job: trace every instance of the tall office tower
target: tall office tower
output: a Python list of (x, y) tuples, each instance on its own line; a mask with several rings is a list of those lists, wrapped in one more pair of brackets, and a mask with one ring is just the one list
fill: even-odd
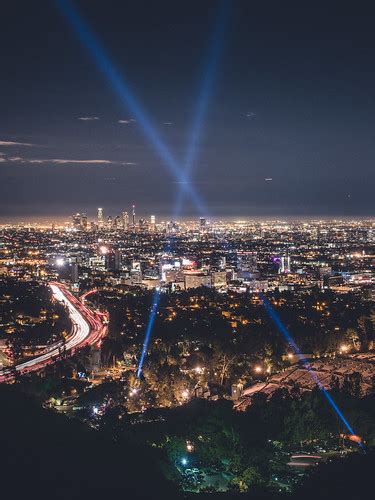
[(151, 215), (150, 220), (150, 230), (153, 232), (155, 232), (156, 228), (156, 220), (155, 215)]
[(124, 211), (122, 215), (123, 223), (123, 228), (126, 232), (128, 230), (129, 226), (129, 219), (128, 212), (126, 211)]
[(121, 222), (121, 218), (120, 216), (116, 216), (115, 219), (114, 224), (115, 222), (115, 228), (117, 229), (121, 229), (122, 221)]
[(290, 271), (290, 257), (288, 253), (286, 256), (282, 256), (280, 259), (280, 263), (279, 272), (282, 273), (289, 273)]
[(80, 230), (81, 228), (81, 214), (79, 213), (77, 213), (72, 216), (72, 220), (73, 228), (77, 230)]
[(88, 223), (87, 214), (83, 213), (81, 217), (81, 228), (85, 231), (87, 231), (88, 227)]
[(135, 223), (135, 205), (132, 205), (132, 224), (134, 230), (136, 224)]
[(103, 214), (103, 210), (102, 208), (98, 208), (97, 215), (98, 228), (101, 229), (103, 228), (104, 224)]
[(108, 216), (107, 221), (107, 229), (110, 229), (108, 230), (112, 229), (113, 223), (112, 217), (110, 216)]
[(207, 222), (205, 218), (204, 217), (200, 217), (199, 222), (199, 226), (200, 232), (204, 232), (206, 228), (206, 224)]

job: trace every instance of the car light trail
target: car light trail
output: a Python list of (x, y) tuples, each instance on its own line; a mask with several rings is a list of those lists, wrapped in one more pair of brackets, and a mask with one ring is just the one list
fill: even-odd
[[(278, 314), (272, 306), (268, 299), (262, 294), (261, 297), (263, 304), (267, 313), (285, 339), (294, 351), (297, 357), (322, 392), (324, 396), (341, 421), (351, 435), (355, 434), (351, 426), (334, 400), (328, 390), (324, 386), (306, 358), (301, 352), (301, 351)], [(360, 447), (364, 450), (364, 446), (363, 443), (358, 443)]]
[(145, 135), (157, 152), (170, 172), (179, 183), (184, 192), (191, 197), (195, 205), (201, 213), (205, 213), (205, 206), (184, 174), (182, 170), (167, 146), (162, 140), (156, 129), (138, 101), (131, 89), (129, 85), (112, 62), (106, 51), (74, 5), (72, 1), (68, 0), (56, 0), (57, 5), (85, 48), (100, 71), (111, 85), (113, 91), (119, 99), (122, 105), (131, 112)]
[(46, 365), (60, 358), (63, 350), (72, 352), (86, 345), (92, 345), (97, 344), (106, 332), (106, 328), (99, 316), (92, 312), (70, 293), (65, 287), (58, 283), (50, 283), (50, 285), (54, 298), (65, 305), (68, 309), (69, 316), (72, 322), (72, 330), (66, 343), (58, 342), (50, 346), (40, 355), (27, 361), (22, 362), (11, 368), (5, 368), (0, 371), (0, 383), (12, 379), (15, 371), (22, 374), (41, 369)]

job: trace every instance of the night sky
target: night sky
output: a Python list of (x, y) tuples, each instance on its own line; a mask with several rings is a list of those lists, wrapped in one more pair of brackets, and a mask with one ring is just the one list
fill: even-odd
[[(223, 49), (211, 90), (192, 174), (192, 185), (207, 206), (204, 215), (185, 196), (182, 206), (182, 216), (243, 217), (261, 216), (374, 215), (375, 147), (375, 42), (374, 19), (368, 3), (316, 2), (258, 2), (236, 0), (230, 2), (222, 43)], [(0, 39), (2, 75), (0, 85), (0, 220), (66, 216), (79, 210), (94, 215), (97, 206), (104, 207), (105, 215), (115, 215), (135, 203), (140, 215), (173, 216), (177, 194), (183, 184), (165, 166), (164, 161), (145, 136), (141, 126), (88, 54), (54, 0), (17, 1), (2, 4)], [(207, 55), (220, 2), (212, 0), (166, 1), (75, 0), (75, 4), (109, 54), (165, 142), (176, 157), (179, 169), (183, 167), (202, 77), (209, 62)]]

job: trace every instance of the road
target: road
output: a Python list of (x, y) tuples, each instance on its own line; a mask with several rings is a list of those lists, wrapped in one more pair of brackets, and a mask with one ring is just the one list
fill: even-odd
[(68, 291), (66, 287), (60, 283), (54, 282), (49, 284), (51, 288), (54, 298), (66, 305), (72, 324), (72, 329), (64, 345), (60, 342), (51, 345), (41, 354), (31, 359), (19, 363), (12, 369), (8, 367), (0, 370), (0, 382), (4, 382), (12, 378), (15, 370), (22, 374), (38, 370), (51, 363), (57, 361), (60, 357), (63, 350), (72, 354), (77, 350), (87, 345), (92, 345), (99, 344), (102, 338), (106, 333), (107, 328), (104, 320), (103, 313), (94, 312), (87, 307), (78, 299)]

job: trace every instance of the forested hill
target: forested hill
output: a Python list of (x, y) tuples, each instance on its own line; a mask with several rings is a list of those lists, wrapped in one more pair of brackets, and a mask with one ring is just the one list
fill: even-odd
[(102, 500), (110, 498), (164, 500), (217, 500), (252, 499), (275, 500), (320, 499), (361, 500), (367, 498), (372, 485), (375, 460), (374, 453), (354, 453), (345, 459), (317, 467), (306, 477), (293, 495), (270, 494), (252, 489), (246, 493), (200, 494), (183, 494), (176, 491), (171, 483), (167, 482), (157, 464), (161, 463), (156, 451), (144, 448), (128, 439), (119, 438), (115, 443), (104, 430), (97, 431), (80, 422), (44, 409), (14, 386), (0, 385), (1, 410), (0, 414), (1, 492), (4, 498), (20, 499), (89, 500)]
[(174, 491), (163, 479), (155, 464), (150, 452), (129, 443), (114, 443), (103, 433), (89, 428), (84, 424), (46, 410), (12, 386), (1, 385), (0, 390), (1, 411), (0, 416), (1, 489), (2, 497), (7, 498), (73, 500), (114, 498), (131, 499), (155, 498), (155, 491), (162, 498), (174, 498)]

